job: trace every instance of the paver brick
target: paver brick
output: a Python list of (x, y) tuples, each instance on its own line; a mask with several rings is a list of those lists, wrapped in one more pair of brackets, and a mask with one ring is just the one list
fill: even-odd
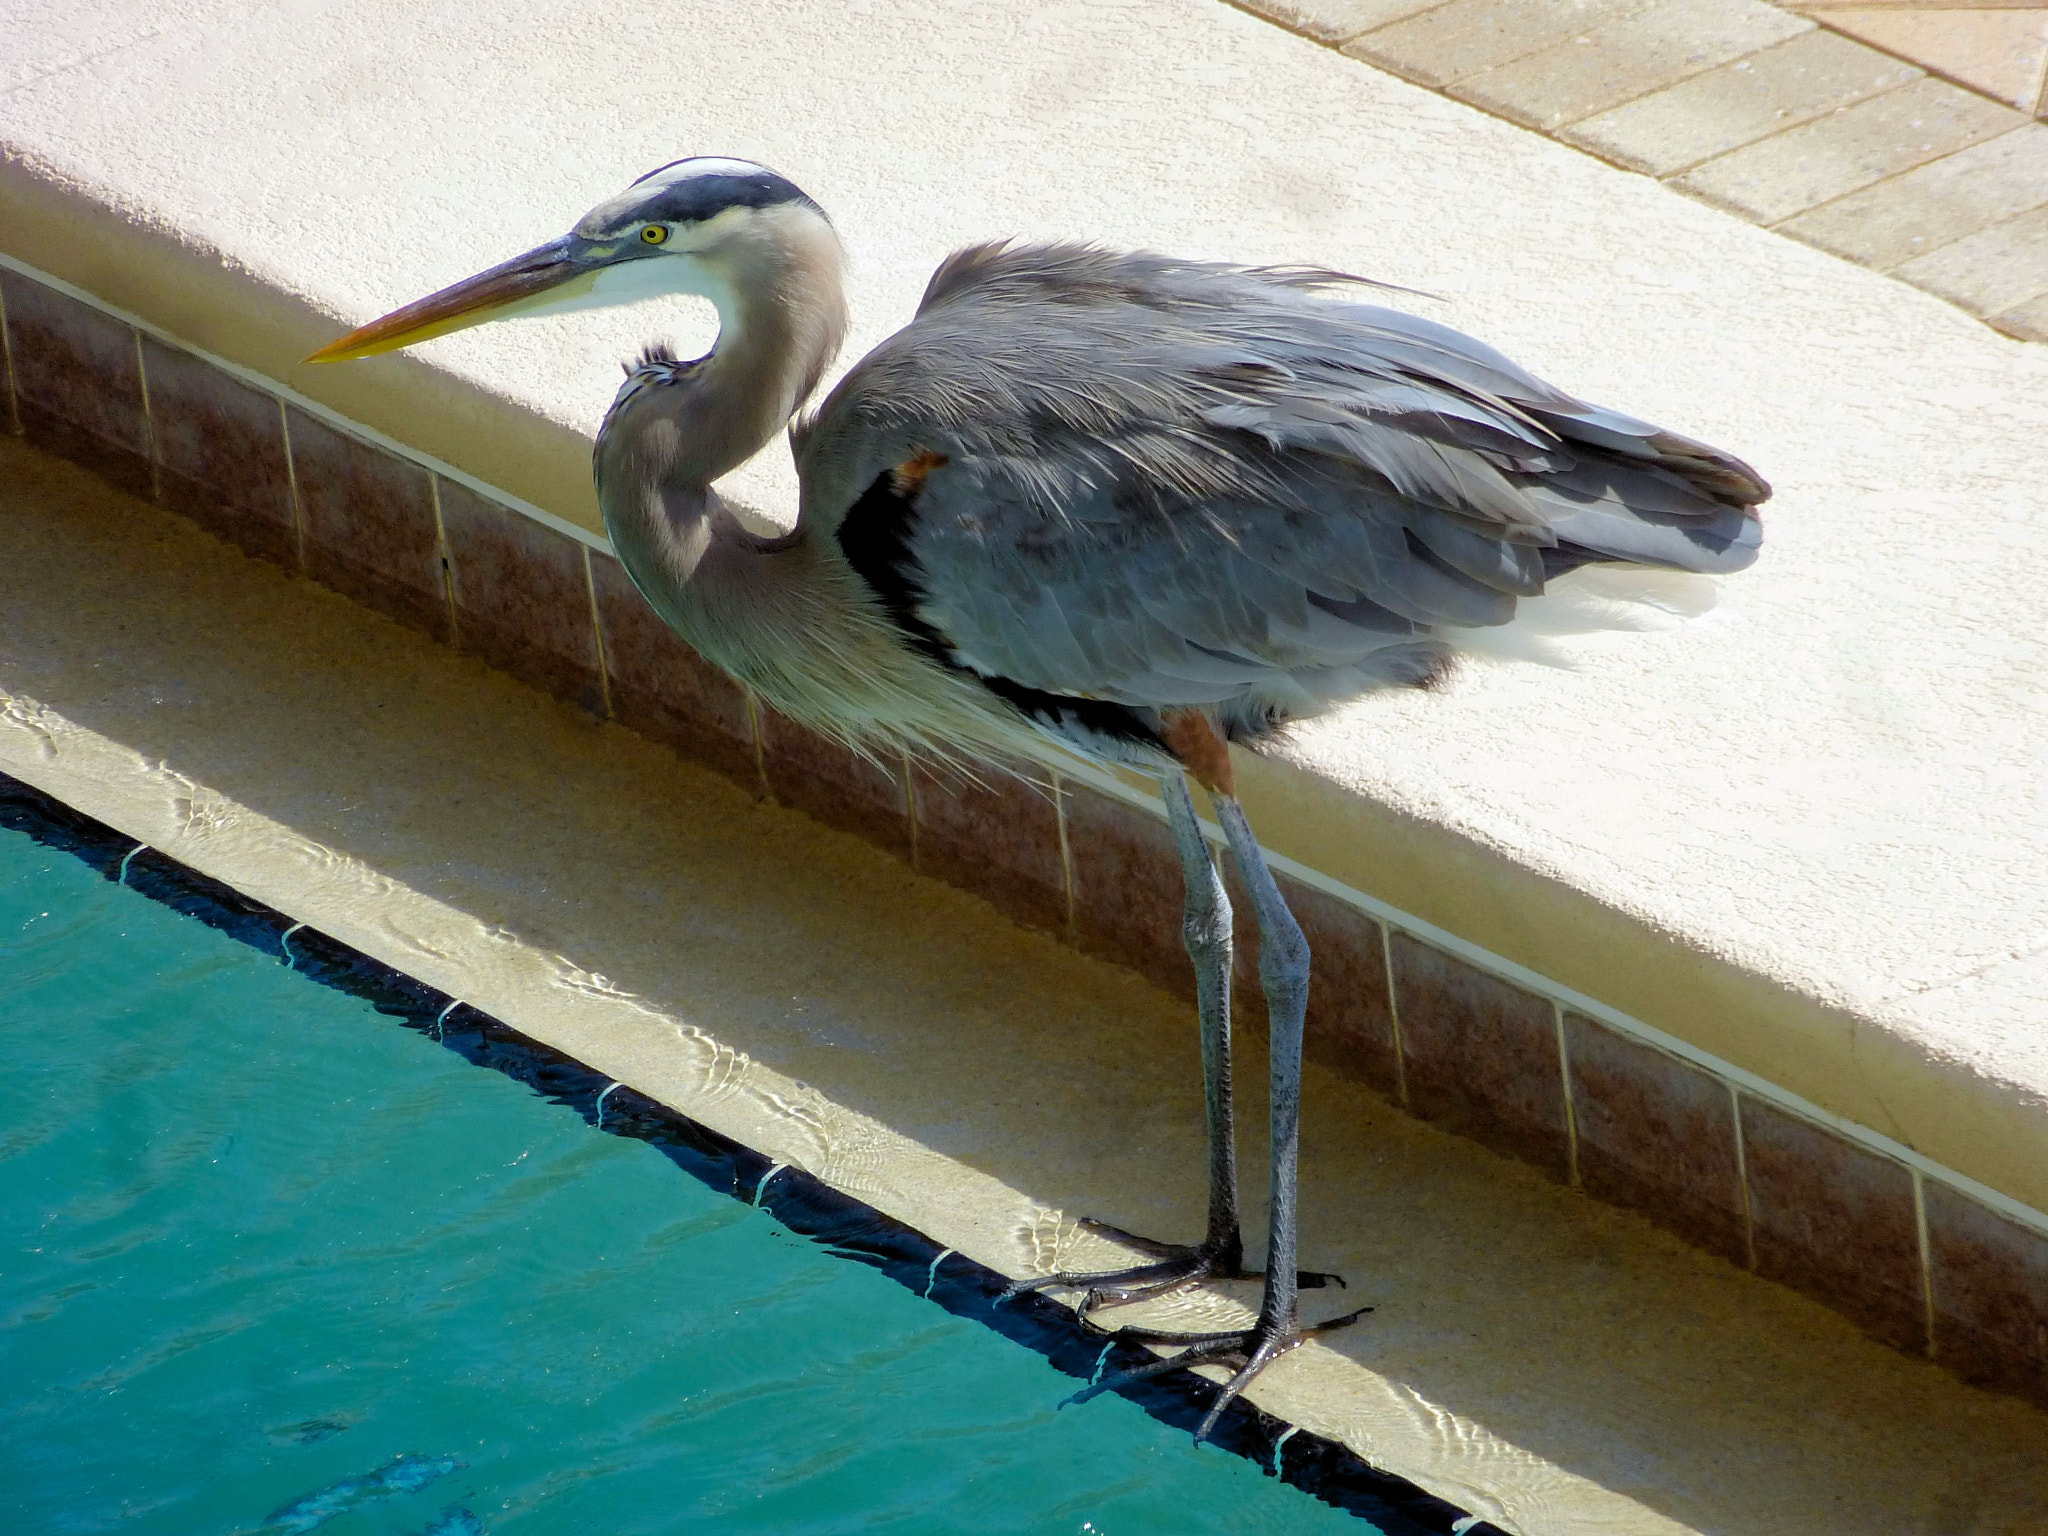
[(1338, 43), (1442, 4), (1444, 0), (1230, 0), (1239, 7), (1270, 20), (1287, 29), (1327, 44)]
[(1547, 0), (1533, 8), (1526, 0), (1452, 0), (1447, 4), (1381, 28), (1353, 40), (1341, 51), (1425, 85), (1440, 87), (1534, 53), (1644, 8), (1651, 0)]
[(1988, 322), (1997, 329), (2018, 339), (2039, 342), (2048, 342), (2048, 292), (2038, 297), (1989, 317)]
[(1768, 225), (2025, 124), (2024, 116), (1987, 98), (1931, 77), (1923, 78), (1708, 161), (1669, 183), (1707, 202)]
[(2048, 293), (2048, 206), (2043, 206), (1966, 237), (1897, 268), (1896, 275), (1982, 316), (2002, 313)]
[(1812, 22), (1760, 0), (1660, 0), (1646, 9), (1607, 22), (1576, 37), (1451, 85), (1449, 94), (1527, 126), (1549, 131), (1815, 29)]
[(1817, 29), (1570, 125), (1557, 136), (1623, 167), (1662, 177), (1919, 78), (1924, 71), (1826, 29)]
[(2048, 15), (2035, 0), (1979, 0), (1970, 5), (1929, 5), (1923, 2), (1909, 6), (1886, 5), (1824, 8), (1816, 19), (1943, 76), (2028, 111), (2040, 111), (2041, 70), (2048, 53)]
[(2030, 123), (1798, 216), (1780, 226), (1785, 233), (1885, 271), (2048, 202), (2048, 126)]

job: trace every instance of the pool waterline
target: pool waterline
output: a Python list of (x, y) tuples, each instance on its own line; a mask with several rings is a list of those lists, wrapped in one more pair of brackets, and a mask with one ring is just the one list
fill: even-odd
[[(744, 1206), (759, 1204), (787, 1229), (886, 1273), (902, 1287), (901, 1304), (914, 1310), (920, 1295), (1025, 1343), (1083, 1382), (1103, 1364), (1103, 1341), (1078, 1329), (1068, 1308), (1040, 1300), (995, 1311), (991, 1300), (1007, 1281), (805, 1175), (717, 1135), (652, 1100), (529, 1040), (486, 1016), (176, 864), (9, 781), (0, 780), (0, 824), (31, 831), (41, 843), (74, 854), (101, 874), (185, 913), (308, 976), (402, 1020), (417, 1034), (514, 1078), (615, 1136), (648, 1142), (710, 1187), (740, 1203), (723, 1209), (745, 1219)], [(1270, 1469), (1284, 1437), (1284, 1477), (1393, 1531), (1449, 1531), (1461, 1512), (1312, 1435), (1300, 1434), (1248, 1407), (1234, 1411), (1219, 1435), (1224, 1444)], [(970, 1329), (944, 1346), (965, 1355), (991, 1345), (1013, 1370), (1029, 1363), (1031, 1383), (996, 1389), (974, 1400), (985, 1410), (998, 1401), (1016, 1423), (1004, 1433), (1074, 1435), (1086, 1423), (1083, 1444), (1103, 1439), (1105, 1427), (1091, 1408), (1052, 1417), (1052, 1407), (1067, 1390), (1028, 1358)], [(1333, 1513), (1286, 1492), (1243, 1463), (1194, 1451), (1176, 1434), (1147, 1425), (1145, 1434), (1166, 1439), (1144, 1451), (1207, 1479), (1222, 1465), (1252, 1476), (1257, 1493), (1286, 1500), (1256, 1527), (1312, 1530)], [(1133, 1392), (1150, 1414), (1185, 1428), (1200, 1418), (1211, 1388), (1185, 1376)], [(370, 1078), (375, 1092), (406, 1092), (406, 1073), (386, 1060)], [(239, 964), (268, 987), (298, 983), (242, 955)], [(523, 1263), (530, 1256), (516, 1240), (493, 1253), (496, 1262)], [(489, 1125), (533, 1114), (492, 1101)], [(475, 1123), (474, 1088), (450, 1088)], [(1119, 1344), (1109, 1358), (1138, 1363), (1150, 1356)], [(600, 1187), (641, 1177), (608, 1166)], [(274, 1044), (278, 1025), (265, 1020), (256, 1039)], [(1196, 1530), (1183, 1507), (1170, 1529)], [(882, 1305), (863, 1291), (863, 1316)], [(1143, 1527), (1096, 1522), (1106, 1533)], [(356, 1476), (390, 1461), (353, 1465)], [(421, 1455), (444, 1454), (432, 1445), (410, 1447)], [(1173, 1481), (1156, 1467), (1147, 1484)], [(887, 1367), (879, 1366), (870, 1386), (886, 1382)], [(267, 1508), (278, 1514), (292, 1507), (281, 1499)], [(950, 1424), (944, 1435), (974, 1434)], [(993, 1510), (976, 1514), (988, 1529)]]

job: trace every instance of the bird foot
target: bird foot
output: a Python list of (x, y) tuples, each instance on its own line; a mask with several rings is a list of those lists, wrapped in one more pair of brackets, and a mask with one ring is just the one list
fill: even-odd
[[(1164, 1296), (1205, 1281), (1265, 1279), (1264, 1272), (1244, 1269), (1241, 1242), (1234, 1236), (1227, 1242), (1180, 1245), (1160, 1242), (1085, 1216), (1079, 1224), (1086, 1230), (1153, 1257), (1153, 1263), (1097, 1272), (1059, 1272), (1010, 1285), (997, 1299), (998, 1306), (1022, 1294), (1058, 1288), (1080, 1289), (1084, 1293), (1076, 1315), (1085, 1323), (1094, 1311)], [(1297, 1271), (1299, 1289), (1346, 1284), (1339, 1275), (1311, 1271)]]
[(1277, 1320), (1263, 1316), (1249, 1329), (1204, 1333), (1186, 1333), (1130, 1327), (1115, 1330), (1112, 1336), (1137, 1342), (1183, 1347), (1181, 1352), (1093, 1383), (1068, 1398), (1062, 1406), (1078, 1404), (1145, 1379), (1198, 1365), (1213, 1364), (1232, 1369), (1233, 1374), (1222, 1386), (1193, 1436), (1198, 1444), (1207, 1438), (1226, 1409), (1267, 1366), (1311, 1337), (1345, 1327), (1373, 1309), (1368, 1307), (1316, 1324), (1301, 1326), (1291, 1319)]

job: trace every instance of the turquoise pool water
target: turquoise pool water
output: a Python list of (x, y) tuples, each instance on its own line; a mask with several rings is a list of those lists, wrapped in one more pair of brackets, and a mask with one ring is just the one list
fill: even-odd
[(41, 1533), (542, 1533), (1070, 1533), (1085, 1536), (1370, 1532), (1373, 1528), (1112, 1397), (1056, 1412), (1076, 1383), (1040, 1357), (694, 1181), (652, 1145), (595, 1133), (581, 1117), (346, 996), (19, 833), (0, 834), (0, 1500), (0, 1532)]

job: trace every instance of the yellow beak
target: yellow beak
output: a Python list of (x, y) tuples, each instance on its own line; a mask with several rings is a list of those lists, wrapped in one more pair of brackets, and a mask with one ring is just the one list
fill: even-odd
[(509, 308), (529, 303), (547, 291), (580, 278), (592, 284), (600, 267), (576, 257), (574, 237), (562, 237), (466, 279), (356, 329), (312, 353), (306, 362), (337, 362), (388, 352), (502, 317)]

